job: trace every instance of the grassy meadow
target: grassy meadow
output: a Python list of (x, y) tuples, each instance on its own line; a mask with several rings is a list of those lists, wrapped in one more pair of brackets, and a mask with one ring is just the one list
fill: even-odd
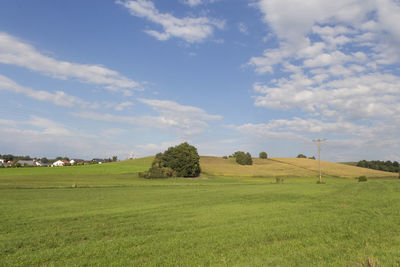
[[(400, 181), (395, 174), (387, 173), (327, 162), (323, 164), (326, 184), (316, 184), (318, 171), (314, 168), (316, 161), (292, 159), (255, 160), (254, 166), (238, 166), (230, 159), (201, 157), (201, 165), (204, 172), (201, 178), (189, 179), (185, 178), (146, 180), (137, 177), (137, 172), (147, 169), (151, 163), (152, 158), (147, 158), (107, 164), (76, 167), (0, 169), (0, 266), (75, 266), (80, 265), (121, 266), (263, 266), (267, 265), (286, 266), (366, 266), (367, 262), (376, 263), (382, 266), (400, 266)], [(368, 181), (360, 183), (353, 178), (362, 175), (368, 175)], [(284, 184), (275, 184), (275, 177), (284, 177)], [(79, 188), (71, 188), (72, 183), (77, 183)]]

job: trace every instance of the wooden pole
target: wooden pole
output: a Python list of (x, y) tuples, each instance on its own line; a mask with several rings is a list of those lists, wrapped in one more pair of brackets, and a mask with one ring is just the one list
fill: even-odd
[(326, 141), (326, 139), (314, 139), (313, 142), (317, 142), (318, 144), (318, 158), (319, 174), (319, 182), (322, 183), (322, 177), (321, 160), (321, 145), (320, 147), (321, 142)]

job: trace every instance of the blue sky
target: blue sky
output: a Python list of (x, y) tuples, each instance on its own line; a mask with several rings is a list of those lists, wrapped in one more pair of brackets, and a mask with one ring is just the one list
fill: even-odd
[(274, 157), (293, 157), (300, 153), (312, 156), (318, 154), (313, 138), (329, 139), (323, 145), (323, 159), (335, 161), (370, 159), (400, 160), (400, 84), (399, 69), (400, 47), (400, 2), (396, 0), (347, 0), (327, 1), (265, 0), (234, 1), (220, 0), (182, 0), (160, 1), (151, 0), (85, 1), (25, 1), (13, 0), (0, 3), (0, 153), (6, 153), (53, 157), (61, 155), (84, 158), (118, 156), (123, 159), (133, 152), (135, 156), (151, 155), (184, 141), (194, 144), (202, 155), (228, 155), (238, 150), (249, 151), (255, 156), (262, 150)]

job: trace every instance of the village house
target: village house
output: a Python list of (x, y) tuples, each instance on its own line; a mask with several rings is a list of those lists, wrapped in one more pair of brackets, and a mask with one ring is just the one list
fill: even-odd
[(66, 164), (61, 160), (59, 160), (55, 162), (50, 166), (57, 166), (55, 167), (63, 166)]
[(82, 159), (71, 159), (69, 163), (72, 165), (82, 165), (86, 162)]

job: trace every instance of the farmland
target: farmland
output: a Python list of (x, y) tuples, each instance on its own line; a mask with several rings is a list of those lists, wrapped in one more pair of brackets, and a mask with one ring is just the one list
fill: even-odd
[[(254, 159), (254, 166), (239, 166), (230, 159), (201, 157), (203, 176), (194, 179), (178, 178), (148, 180), (137, 178), (137, 172), (147, 169), (151, 163), (152, 158), (147, 158), (107, 164), (76, 167), (0, 169), (0, 261), (3, 266), (72, 265), (162, 265), (225, 266), (300, 265), (357, 266), (369, 261), (385, 266), (400, 265), (400, 230), (398, 226), (400, 219), (400, 182), (396, 174), (377, 171), (328, 162), (323, 163), (326, 184), (317, 185), (317, 162), (312, 160), (278, 158), (267, 160)], [(359, 183), (354, 178), (363, 174), (369, 178), (367, 182)], [(284, 177), (284, 184), (274, 184), (275, 177)], [(70, 187), (74, 183), (78, 184), (77, 188)]]

